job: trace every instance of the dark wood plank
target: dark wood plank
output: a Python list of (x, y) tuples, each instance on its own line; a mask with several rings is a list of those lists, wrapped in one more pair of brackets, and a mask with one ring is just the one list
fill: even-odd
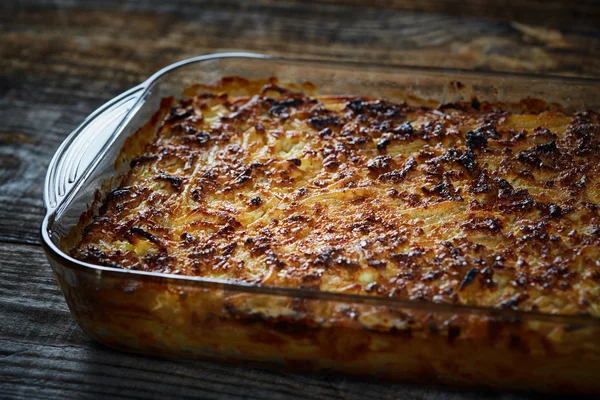
[[(115, 0), (86, 2), (28, 0), (19, 2), (1, 21), (4, 26), (5, 57), (0, 62), (9, 72), (17, 67), (37, 72), (66, 72), (77, 75), (90, 74), (96, 79), (141, 79), (158, 68), (178, 59), (210, 51), (247, 50), (310, 57), (347, 59), (402, 64), (587, 75), (598, 76), (598, 25), (574, 23), (560, 29), (556, 26), (548, 26), (543, 14), (531, 12), (542, 8), (539, 2), (521, 2), (525, 4), (538, 4), (533, 9), (521, 8), (538, 17), (545, 27), (529, 29), (510, 20), (493, 19), (495, 7), (484, 6), (482, 1), (477, 2), (482, 9), (488, 8), (487, 18), (468, 18), (436, 12), (411, 11), (399, 8), (392, 9), (339, 2), (310, 4), (302, 1), (272, 1), (243, 2), (230, 0), (218, 2), (177, 0), (168, 2), (132, 2)], [(452, 6), (458, 2), (437, 2), (445, 8), (463, 11)], [(597, 15), (599, 9), (590, 7), (586, 15)], [(557, 7), (546, 7), (556, 15)], [(569, 19), (571, 14), (567, 8), (565, 15)], [(580, 15), (586, 8), (579, 7)]]
[[(506, 0), (500, 1), (478, 0), (423, 0), (419, 1), (409, 0), (374, 0), (368, 3), (382, 7), (390, 7), (402, 9), (443, 13), (449, 15), (467, 16), (471, 17), (500, 19), (544, 26), (550, 26), (562, 28), (569, 28), (577, 24), (580, 28), (596, 27), (600, 21), (600, 11), (595, 0), (573, 0), (569, 1), (559, 0)], [(335, 3), (345, 3), (359, 5), (365, 2), (361, 0), (323, 0)]]
[(411, 385), (390, 384), (382, 385), (377, 383), (337, 377), (321, 377), (199, 361), (178, 361), (118, 353), (101, 347), (53, 346), (0, 339), (0, 396), (7, 399), (13, 398), (45, 399), (50, 398), (207, 398), (256, 399), (349, 399), (379, 400), (392, 399), (481, 399), (519, 399), (524, 397), (518, 395), (459, 391), (441, 388), (427, 388)]
[(81, 78), (55, 79), (15, 75), (7, 79), (3, 85), (0, 77), (0, 86), (8, 87), (5, 94), (0, 97), (0, 120), (2, 124), (0, 128), (0, 217), (3, 222), (0, 226), (0, 240), (4, 241), (26, 243), (39, 243), (39, 226), (43, 215), (42, 192), (45, 173), (51, 157), (69, 132), (75, 128), (88, 114), (108, 99), (127, 88), (126, 84), (90, 81), (86, 82)]
[(58, 398), (161, 398), (167, 396), (182, 398), (203, 398), (293, 399), (411, 399), (417, 397), (423, 399), (477, 399), (481, 398), (516, 399), (521, 396), (455, 390), (447, 388), (432, 388), (403, 384), (382, 384), (351, 378), (318, 376), (224, 364), (207, 361), (180, 361), (116, 352), (95, 343), (80, 330), (70, 315), (41, 249), (36, 246), (8, 244), (0, 244), (0, 315), (2, 319), (0, 326), (0, 398), (30, 398), (35, 399)]
[(0, 329), (0, 337), (9, 339), (34, 341), (41, 343), (57, 345), (73, 341), (79, 344), (91, 342), (77, 326), (70, 314), (43, 252), (40, 246), (0, 244), (0, 314), (1, 318)]

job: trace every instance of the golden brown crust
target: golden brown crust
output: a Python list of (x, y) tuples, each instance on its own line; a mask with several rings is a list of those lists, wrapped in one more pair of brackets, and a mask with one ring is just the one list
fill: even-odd
[(600, 279), (600, 120), (593, 111), (570, 116), (558, 110), (512, 112), (490, 103), (447, 104), (434, 108), (416, 107), (373, 99), (342, 97), (309, 97), (303, 90), (280, 87), (275, 80), (254, 82), (232, 77), (212, 87), (197, 86), (185, 92), (191, 96), (175, 105), (165, 119), (154, 141), (134, 160), (121, 186), (109, 193), (98, 216), (85, 228), (82, 240), (70, 253), (78, 259), (100, 265), (272, 285), (538, 311), (553, 313), (600, 315), (598, 283)]

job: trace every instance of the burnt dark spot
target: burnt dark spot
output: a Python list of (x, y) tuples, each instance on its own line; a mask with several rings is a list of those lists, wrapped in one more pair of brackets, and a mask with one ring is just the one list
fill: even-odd
[(236, 185), (240, 185), (250, 180), (252, 175), (252, 167), (250, 167), (245, 169), (240, 173), (236, 176), (232, 183)]
[(467, 151), (458, 158), (458, 162), (462, 165), (470, 172), (474, 172), (477, 168), (477, 162), (476, 160), (477, 154), (470, 149)]
[(354, 135), (345, 135), (347, 141), (349, 145), (363, 145), (370, 142), (371, 140), (370, 138), (362, 136)]
[(231, 234), (236, 231), (234, 230), (236, 229), (235, 225), (234, 225), (230, 223), (227, 223), (218, 229), (216, 233), (219, 235), (224, 235), (226, 236)]
[(551, 203), (550, 203), (548, 207), (548, 215), (552, 218), (558, 218), (562, 215), (562, 211), (561, 207), (555, 204)]
[(131, 227), (128, 235), (125, 235), (127, 239), (129, 239), (135, 235), (138, 235), (148, 240), (149, 241), (162, 247), (162, 243), (161, 242), (157, 237), (143, 229), (137, 226), (132, 226), (134, 227)]
[(486, 171), (482, 171), (476, 179), (472, 181), (470, 190), (475, 194), (486, 193), (491, 193), (494, 189), (494, 183), (488, 175)]
[(497, 305), (501, 308), (517, 309), (518, 304), (527, 297), (522, 294), (517, 294), (505, 300)]
[(250, 205), (256, 207), (260, 206), (262, 204), (262, 200), (259, 196), (255, 196), (250, 199)]
[(418, 133), (421, 139), (425, 140), (438, 139), (444, 138), (447, 134), (447, 130), (444, 122), (429, 121), (424, 124)]
[(255, 256), (263, 254), (270, 249), (270, 238), (263, 236), (256, 236), (254, 237), (248, 237), (245, 241), (245, 245), (251, 248), (251, 254)]
[(393, 132), (397, 134), (407, 135), (411, 135), (414, 133), (414, 129), (409, 121), (407, 121), (393, 129)]
[(459, 289), (459, 290), (463, 290), (467, 287), (473, 283), (479, 273), (479, 269), (475, 267), (468, 270), (460, 284)]
[(356, 113), (360, 113), (363, 109), (368, 103), (368, 102), (359, 99), (355, 99), (346, 103), (346, 104), (345, 108), (349, 109), (355, 112)]
[(540, 153), (547, 154), (554, 153), (558, 151), (557, 145), (555, 140), (552, 141), (548, 143), (542, 144), (537, 145), (536, 148)]
[(498, 187), (499, 189), (498, 193), (498, 197), (501, 199), (507, 199), (513, 196), (517, 195), (517, 192), (509, 182), (502, 178), (494, 178), (493, 181)]
[(269, 109), (269, 114), (273, 116), (277, 116), (282, 118), (284, 119), (289, 117), (289, 115), (287, 112), (287, 107), (280, 105), (275, 105)]
[(318, 265), (328, 266), (332, 264), (335, 256), (338, 252), (339, 251), (330, 247), (329, 247), (320, 252), (313, 260), (313, 264)]
[(483, 148), (487, 146), (488, 139), (485, 133), (485, 131), (480, 128), (474, 131), (470, 131), (466, 133), (466, 146), (471, 150)]
[(377, 141), (377, 149), (380, 151), (384, 151), (391, 142), (389, 138), (382, 138)]
[(377, 130), (383, 132), (387, 131), (391, 128), (392, 124), (391, 120), (386, 120), (374, 128)]
[(406, 253), (402, 252), (404, 253), (392, 253), (390, 256), (391, 259), (401, 267), (410, 267), (413, 263), (414, 265), (414, 259), (420, 257), (418, 256), (422, 255), (416, 252), (410, 252)]
[(424, 282), (434, 281), (438, 279), (442, 276), (442, 272), (440, 271), (432, 271), (423, 275), (421, 279)]
[(190, 194), (192, 199), (197, 202), (200, 202), (203, 198), (203, 196), (202, 189), (198, 188), (194, 188), (190, 190)]
[(501, 221), (496, 218), (473, 218), (460, 225), (464, 230), (477, 231), (485, 231), (493, 233), (497, 233), (501, 231), (502, 227)]
[(261, 123), (257, 123), (254, 127), (257, 133), (264, 134), (265, 132), (265, 128), (263, 124)]
[(527, 149), (529, 150), (524, 150), (520, 152), (517, 158), (519, 161), (525, 164), (530, 166), (539, 167), (542, 165), (542, 161), (539, 156), (536, 150), (534, 149)]
[(347, 101), (345, 108), (348, 109), (361, 116), (365, 114), (373, 116), (381, 116), (391, 118), (399, 118), (403, 116), (401, 107), (399, 105), (388, 103), (384, 101), (378, 100), (370, 102), (359, 99), (354, 99), (348, 102)]
[[(260, 91), (261, 95), (263, 95), (263, 96), (270, 91), (273, 91), (282, 94), (288, 93), (289, 89), (270, 83), (262, 87)], [(269, 99), (273, 101), (275, 100), (271, 99)]]
[(116, 268), (123, 269), (124, 267), (118, 263), (110, 259), (109, 255), (103, 251), (93, 246), (89, 246), (83, 251), (77, 255), (80, 260), (93, 264), (111, 267)]
[(161, 173), (155, 177), (156, 180), (168, 182), (173, 188), (175, 191), (180, 192), (182, 188), (183, 180), (184, 179), (175, 176), (169, 175), (165, 173)]
[(301, 98), (290, 98), (288, 99), (280, 100), (275, 103), (276, 105), (281, 106), (288, 108), (289, 107), (297, 107), (305, 103), (305, 100)]
[(195, 135), (198, 131), (195, 127), (189, 124), (180, 124), (173, 128), (174, 132), (186, 135)]
[(130, 193), (131, 187), (123, 187), (125, 188), (121, 188), (115, 189), (109, 192), (106, 197), (106, 203), (112, 202), (121, 199), (126, 196)]
[(367, 163), (367, 168), (368, 168), (373, 171), (380, 171), (389, 169), (390, 165), (391, 158), (387, 156), (377, 156), (377, 157), (369, 159)]
[(378, 179), (385, 181), (399, 182), (405, 179), (408, 174), (417, 164), (416, 160), (411, 157), (407, 161), (401, 169), (392, 171), (388, 173), (383, 174), (378, 177)]
[(139, 165), (154, 161), (158, 158), (158, 155), (152, 154), (145, 154), (135, 157), (130, 163), (130, 168), (133, 168)]
[(322, 138), (328, 138), (332, 137), (333, 133), (331, 129), (328, 127), (326, 128), (325, 128), (320, 131), (319, 132), (319, 136)]
[(186, 232), (184, 232), (180, 235), (180, 239), (185, 243), (188, 244), (193, 244), (197, 242), (197, 239), (192, 235)]
[(404, 114), (402, 114), (401, 109), (398, 105), (391, 105), (388, 109), (384, 111), (384, 115), (387, 117), (396, 118), (400, 118), (404, 117)]
[(176, 261), (175, 257), (168, 255), (165, 251), (161, 251), (157, 253), (153, 253), (146, 255), (143, 259), (145, 269), (158, 270), (164, 273), (171, 273), (175, 262)]
[(531, 197), (527, 197), (521, 200), (511, 202), (507, 204), (503, 204), (500, 208), (506, 211), (526, 211), (532, 209), (536, 204), (535, 200)]
[(312, 117), (307, 120), (308, 124), (312, 127), (319, 130), (328, 127), (341, 125), (341, 119), (337, 117), (333, 116), (328, 116), (326, 117)]
[(365, 291), (369, 293), (372, 292), (376, 291), (378, 289), (379, 285), (377, 282), (372, 282), (365, 286)]
[(300, 197), (306, 196), (308, 193), (308, 189), (304, 188), (301, 188), (296, 191), (297, 196)]
[(292, 158), (294, 159), (289, 159), (288, 161), (293, 163), (295, 165), (299, 167), (300, 165), (301, 167), (301, 160), (297, 158)]
[(288, 217), (288, 220), (295, 222), (307, 222), (311, 219), (310, 218), (304, 215), (299, 214), (295, 214)]
[(553, 168), (555, 160), (554, 158), (549, 159), (546, 157), (547, 162), (544, 162), (543, 157), (558, 154), (558, 149), (555, 140), (544, 144), (540, 144), (520, 152), (517, 158), (519, 161), (527, 165), (535, 167), (540, 167)]
[(172, 108), (170, 113), (168, 117), (167, 116), (167, 121), (176, 121), (184, 119), (189, 117), (192, 115), (191, 111), (193, 110), (189, 107), (185, 108), (180, 106), (176, 106)]
[(181, 130), (184, 134), (182, 138), (185, 141), (190, 143), (202, 145), (207, 143), (211, 140), (210, 132), (203, 130), (199, 131), (194, 127), (190, 125), (184, 124), (186, 125), (179, 125), (176, 130)]
[(194, 141), (199, 144), (203, 144), (207, 143), (210, 139), (210, 133), (206, 131), (199, 131), (195, 134), (194, 139)]
[(226, 256), (230, 256), (234, 251), (237, 247), (237, 242), (233, 242), (228, 244), (223, 247), (222, 252), (222, 254)]
[(459, 195), (459, 190), (454, 188), (454, 187), (451, 183), (441, 182), (431, 188), (426, 187), (424, 186), (420, 188), (425, 194), (438, 196), (445, 200), (463, 201), (463, 197)]
[(281, 260), (273, 250), (268, 250), (264, 253), (266, 254), (266, 258), (265, 262), (267, 265), (276, 267), (278, 270), (286, 266), (285, 262)]
[(600, 150), (600, 138), (597, 136), (600, 131), (600, 125), (585, 123), (577, 125), (571, 127), (567, 135), (568, 138), (572, 138), (571, 140), (575, 139), (574, 153), (579, 156), (583, 156), (591, 154), (597, 154)]

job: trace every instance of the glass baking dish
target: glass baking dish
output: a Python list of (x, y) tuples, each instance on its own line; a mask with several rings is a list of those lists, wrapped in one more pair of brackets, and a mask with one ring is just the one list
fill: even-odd
[[(140, 85), (111, 100), (88, 117), (61, 145), (49, 165), (44, 188), (45, 217), (41, 228), (42, 243), (71, 312), (83, 330), (99, 342), (123, 350), (179, 357), (201, 357), (282, 365), (313, 371), (334, 371), (382, 377), (388, 379), (570, 393), (600, 393), (600, 319), (587, 316), (567, 316), (325, 292), (304, 289), (269, 287), (97, 266), (78, 261), (61, 250), (61, 241), (86, 213), (119, 183), (118, 155), (126, 139), (152, 118), (164, 96), (182, 97), (183, 89), (196, 83), (211, 84), (228, 75), (251, 79), (275, 76), (284, 82), (315, 84), (319, 95), (362, 95), (399, 102), (429, 99), (441, 103), (471, 100), (475, 94), (479, 101), (514, 103), (529, 97), (556, 103), (569, 110), (600, 109), (600, 81), (571, 78), (552, 78), (529, 75), (487, 73), (440, 69), (401, 67), (289, 59), (240, 52), (196, 57), (166, 67)], [(379, 323), (384, 315), (386, 324)]]

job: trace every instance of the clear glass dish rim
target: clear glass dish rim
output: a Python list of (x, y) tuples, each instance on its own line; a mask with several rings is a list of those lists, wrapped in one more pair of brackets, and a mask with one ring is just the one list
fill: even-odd
[[(47, 201), (48, 181), (50, 177), (51, 166), (56, 160), (63, 145), (73, 140), (77, 129), (67, 136), (53, 157), (45, 177), (44, 196), (44, 205), (46, 212), (41, 225), (41, 243), (48, 257), (64, 267), (87, 272), (96, 272), (99, 277), (104, 276), (141, 280), (157, 280), (176, 285), (191, 285), (210, 289), (316, 300), (341, 302), (349, 304), (366, 304), (376, 306), (388, 306), (434, 313), (452, 313), (469, 316), (476, 315), (516, 322), (533, 321), (600, 327), (600, 318), (583, 315), (553, 314), (539, 312), (468, 305), (362, 295), (286, 287), (258, 285), (249, 283), (170, 274), (113, 268), (86, 263), (73, 258), (66, 254), (52, 242), (48, 228), (53, 220), (58, 207), (50, 207)], [(143, 99), (149, 88), (162, 77), (180, 68), (191, 64), (220, 59), (259, 59), (282, 62), (328, 66), (336, 66), (418, 72), (430, 74), (436, 73), (454, 75), (458, 78), (462, 76), (472, 76), (498, 78), (536, 79), (542, 81), (584, 83), (600, 85), (600, 79), (593, 78), (547, 75), (513, 72), (475, 71), (466, 69), (397, 65), (351, 61), (324, 60), (304, 58), (294, 58), (254, 53), (238, 52), (209, 54), (185, 59), (167, 66), (155, 73), (139, 85), (129, 91), (136, 89), (143, 89), (139, 99)], [(93, 119), (102, 114), (100, 110), (119, 97), (117, 96), (101, 106), (87, 117)]]

